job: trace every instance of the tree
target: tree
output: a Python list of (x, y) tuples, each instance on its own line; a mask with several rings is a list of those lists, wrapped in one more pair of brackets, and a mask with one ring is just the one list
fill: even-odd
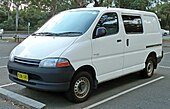
[(98, 0), (100, 1), (94, 0), (95, 4), (94, 6), (96, 7), (103, 6), (107, 6), (112, 7), (113, 4), (115, 4), (115, 7), (123, 8), (134, 9), (143, 10), (147, 10), (148, 8), (151, 4), (151, 2), (154, 0)]
[(7, 19), (8, 19), (8, 17), (7, 13), (9, 13), (3, 8), (5, 7), (0, 7), (0, 23), (1, 23)]
[(132, 5), (130, 5), (132, 9), (143, 10), (147, 10), (149, 8), (150, 4), (151, 1), (147, 0), (135, 0), (130, 4)]
[(14, 21), (12, 17), (10, 16), (8, 19), (0, 24), (0, 28), (2, 28), (6, 30), (13, 30), (15, 26), (14, 25)]
[[(166, 3), (164, 4), (160, 7), (160, 9), (159, 13), (163, 14), (165, 17), (165, 26), (164, 24), (165, 28), (170, 30), (170, 3)], [(163, 20), (163, 19), (162, 18), (162, 20)]]
[(38, 0), (40, 1), (34, 0), (30, 0), (29, 5), (29, 7), (33, 7), (37, 9), (45, 12), (49, 12), (51, 16), (55, 15), (57, 12), (58, 7), (57, 7), (59, 4), (60, 3), (64, 1), (65, 0)]
[[(38, 0), (40, 1), (34, 0), (1, 0), (0, 5), (0, 28), (5, 28), (9, 30), (14, 29), (13, 25), (16, 25), (17, 20), (16, 19), (16, 8), (15, 7), (21, 7), (22, 4), (26, 4), (27, 6), (26, 8), (20, 9), (19, 9), (18, 13), (19, 25), (18, 29), (21, 30), (26, 30), (28, 22), (32, 23), (31, 24), (31, 30), (35, 30), (48, 20), (50, 18), (56, 14), (62, 11), (70, 9), (82, 7), (86, 7), (87, 5), (88, 4), (94, 2), (94, 6), (97, 7), (107, 7), (105, 6), (112, 7), (116, 7), (132, 9), (145, 10), (156, 12), (159, 17), (160, 19), (161, 17), (161, 23), (163, 28), (169, 28), (170, 23), (169, 20), (170, 18), (169, 11), (170, 13), (168, 0)], [(17, 6), (13, 7), (13, 10), (10, 10), (12, 2)], [(9, 25), (7, 24), (12, 24), (12, 26), (6, 26), (4, 25)], [(156, 7), (153, 7), (152, 4), (156, 5)], [(162, 1), (164, 2), (159, 2)]]

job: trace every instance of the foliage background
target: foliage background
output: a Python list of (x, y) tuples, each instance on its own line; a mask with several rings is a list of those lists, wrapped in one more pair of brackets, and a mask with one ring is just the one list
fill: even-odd
[(161, 26), (165, 29), (170, 30), (170, 0), (0, 0), (0, 29), (2, 28), (6, 31), (15, 31), (16, 19), (16, 9), (15, 5), (19, 7), (19, 23), (18, 30), (21, 31), (27, 31), (27, 27), (29, 21), (31, 23), (30, 27), (31, 31), (35, 31), (39, 27), (43, 25), (46, 21), (54, 15), (64, 10), (66, 10), (76, 8), (85, 7), (90, 3), (95, 3), (95, 6), (103, 6), (116, 7), (141, 10), (147, 11), (151, 11), (157, 14), (160, 20)]

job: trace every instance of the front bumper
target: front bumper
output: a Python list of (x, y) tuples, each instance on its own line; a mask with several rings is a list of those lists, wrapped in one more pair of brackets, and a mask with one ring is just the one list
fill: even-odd
[[(67, 91), (69, 88), (71, 79), (75, 71), (73, 67), (57, 68), (41, 68), (37, 66), (21, 64), (19, 63), (9, 61), (8, 63), (9, 79), (19, 84), (29, 87), (42, 90), (49, 91)], [(17, 74), (17, 72), (20, 72), (28, 75), (29, 78), (28, 81), (25, 81), (18, 79)]]

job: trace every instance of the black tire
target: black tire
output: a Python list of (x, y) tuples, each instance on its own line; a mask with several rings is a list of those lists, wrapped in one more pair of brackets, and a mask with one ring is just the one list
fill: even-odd
[(70, 89), (66, 92), (66, 96), (68, 100), (72, 102), (79, 103), (87, 100), (89, 97), (92, 91), (93, 87), (93, 81), (92, 77), (88, 72), (84, 71), (80, 72), (78, 72), (77, 75), (74, 76), (72, 80), (70, 85)]
[(155, 57), (151, 56), (149, 57), (148, 57), (145, 63), (145, 66), (144, 70), (141, 71), (141, 76), (144, 78), (149, 78), (153, 76), (154, 70), (156, 65), (156, 61)]

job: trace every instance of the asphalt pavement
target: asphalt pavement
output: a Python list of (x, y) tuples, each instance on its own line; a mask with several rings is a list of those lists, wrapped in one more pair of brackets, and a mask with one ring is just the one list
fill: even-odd
[[(141, 79), (138, 73), (131, 74), (123, 77), (106, 82), (99, 85), (97, 89), (93, 92), (91, 97), (85, 102), (77, 104), (72, 103), (66, 100), (63, 93), (55, 92), (47, 92), (29, 89), (23, 86), (14, 83), (8, 79), (8, 72), (6, 66), (8, 59), (8, 58), (10, 51), (19, 43), (17, 43), (0, 42), (0, 87), (4, 89), (14, 93), (22, 96), (39, 102), (45, 104), (47, 109), (57, 109), (61, 108), (66, 109), (92, 109), (90, 108), (99, 109), (170, 109), (170, 84), (169, 86), (170, 80), (170, 46), (166, 46), (163, 48), (164, 52), (164, 57), (160, 64), (159, 65), (153, 77), (148, 79)], [(5, 98), (0, 98), (0, 109), (23, 109), (24, 107), (16, 105), (11, 101), (3, 99)], [(168, 43), (165, 44), (169, 45)]]

